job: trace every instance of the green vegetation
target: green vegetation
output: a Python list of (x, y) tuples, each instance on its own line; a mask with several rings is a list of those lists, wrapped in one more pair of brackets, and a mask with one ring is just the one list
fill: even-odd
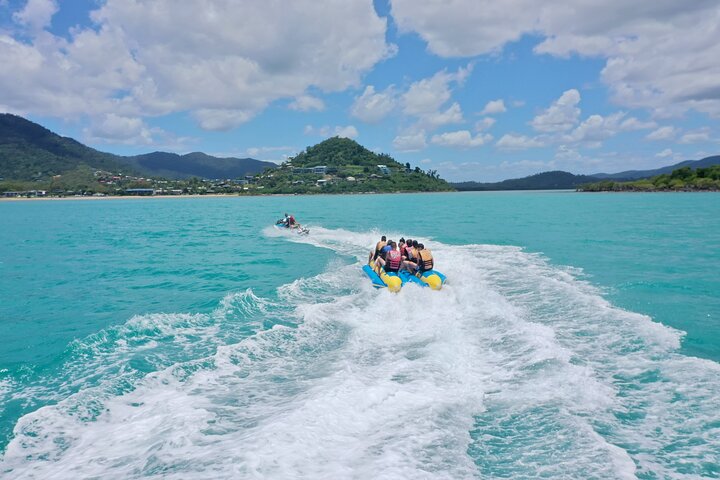
[(511, 179), (493, 183), (465, 182), (451, 184), (459, 191), (482, 191), (505, 190), (536, 190), (559, 189), (573, 189), (579, 187), (580, 185), (598, 180), (597, 178), (583, 175), (576, 175), (562, 171), (550, 171), (516, 179)]
[(583, 185), (577, 190), (587, 192), (612, 191), (637, 191), (641, 192), (658, 191), (720, 191), (720, 164), (703, 168), (698, 168), (694, 170), (690, 167), (683, 167), (675, 170), (671, 173), (658, 175), (651, 178), (628, 182), (617, 182), (609, 180)]
[(0, 177), (23, 181), (49, 180), (52, 176), (69, 172), (82, 167), (132, 173), (132, 168), (117, 161), (114, 155), (97, 151), (69, 138), (59, 136), (39, 125), (14, 115), (0, 114)]
[(367, 149), (350, 139), (335, 137), (307, 149), (284, 163), (278, 168), (267, 170), (257, 178), (257, 182), (248, 193), (273, 193), (296, 194), (329, 193), (452, 191), (452, 186), (438, 176), (437, 172), (432, 170), (425, 172), (417, 167), (411, 168), (410, 164), (400, 164), (387, 154), (377, 154)]

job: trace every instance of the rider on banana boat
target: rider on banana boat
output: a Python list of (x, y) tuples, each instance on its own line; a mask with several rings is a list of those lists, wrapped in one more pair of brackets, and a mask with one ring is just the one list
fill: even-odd
[(429, 249), (425, 249), (423, 244), (418, 244), (417, 257), (417, 275), (420, 276), (426, 271), (433, 270), (434, 264), (432, 253)]
[(370, 255), (368, 260), (368, 264), (369, 264), (376, 259), (380, 255), (382, 250), (387, 244), (387, 240), (385, 235), (383, 235), (380, 240), (376, 245), (373, 251), (370, 252)]
[(397, 251), (397, 244), (391, 240), (388, 245), (390, 248), (385, 252), (385, 256), (379, 255), (378, 256), (375, 261), (378, 266), (378, 274), (380, 266), (384, 269), (386, 273), (395, 273), (397, 274), (403, 265), (402, 255), (398, 249)]

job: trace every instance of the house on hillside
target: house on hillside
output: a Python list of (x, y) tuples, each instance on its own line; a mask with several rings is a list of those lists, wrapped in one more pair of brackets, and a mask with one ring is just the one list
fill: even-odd
[(389, 169), (386, 165), (377, 165), (377, 167), (383, 175), (388, 175), (391, 173)]
[(312, 168), (313, 172), (312, 173), (316, 174), (325, 175), (327, 172), (327, 166), (316, 166)]

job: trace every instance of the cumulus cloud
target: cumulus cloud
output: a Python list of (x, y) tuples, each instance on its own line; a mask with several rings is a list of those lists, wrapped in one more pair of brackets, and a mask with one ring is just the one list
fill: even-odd
[(509, 150), (522, 150), (526, 149), (544, 147), (545, 145), (542, 140), (522, 135), (506, 134), (495, 143), (498, 148)]
[(657, 129), (652, 132), (645, 137), (648, 140), (655, 141), (672, 140), (676, 136), (677, 130), (672, 126), (665, 126)]
[(403, 152), (410, 152), (419, 151), (427, 147), (426, 134), (423, 130), (418, 132), (410, 132), (396, 136), (393, 141), (393, 147), (397, 150)]
[(50, 25), (52, 17), (58, 10), (58, 6), (54, 0), (28, 0), (23, 9), (13, 14), (13, 20), (18, 23), (27, 27), (32, 30), (38, 31)]
[(274, 147), (251, 147), (246, 149), (245, 155), (252, 157), (259, 157), (264, 156), (268, 154), (275, 154), (278, 152), (291, 152), (296, 150), (296, 148), (288, 146), (278, 146)]
[(607, 139), (617, 134), (625, 128), (630, 129), (636, 128), (634, 122), (627, 124), (622, 124), (621, 121), (625, 115), (622, 111), (608, 116), (603, 116), (595, 114), (590, 116), (579, 125), (568, 135), (564, 137), (564, 141), (573, 142), (584, 143), (592, 147), (599, 147), (602, 141)]
[(381, 92), (376, 92), (374, 86), (368, 85), (360, 96), (356, 97), (351, 108), (351, 115), (367, 123), (377, 123), (387, 116), (395, 107), (396, 103), (395, 94), (392, 86)]
[(359, 132), (353, 125), (332, 127), (328, 126), (324, 126), (316, 128), (311, 125), (306, 125), (303, 132), (307, 135), (316, 135), (326, 137), (336, 136), (340, 137), (353, 139), (359, 137)]
[(688, 132), (680, 137), (679, 143), (684, 144), (688, 144), (706, 142), (710, 141), (710, 133), (708, 129), (704, 129), (696, 131)]
[(534, 129), (541, 132), (560, 132), (570, 130), (577, 122), (580, 114), (580, 110), (577, 105), (580, 103), (580, 93), (575, 89), (571, 89), (566, 91), (547, 109), (541, 114), (537, 116), (532, 120), (531, 124)]
[(143, 145), (152, 144), (152, 136), (150, 130), (140, 118), (125, 117), (114, 114), (108, 114), (94, 123), (88, 128), (84, 132), (87, 138), (104, 141), (114, 141), (120, 143), (125, 143)]
[(420, 80), (411, 84), (406, 93), (403, 94), (402, 99), (404, 113), (410, 115), (421, 115), (436, 112), (445, 103), (451, 98), (451, 82), (456, 82), (461, 75), (460, 73), (455, 74), (444, 71), (440, 71), (431, 77)]
[(506, 108), (503, 99), (499, 99), (488, 102), (480, 113), (480, 115), (488, 115), (502, 113), (506, 112)]
[(486, 117), (476, 122), (475, 127), (476, 131), (483, 131), (488, 129), (492, 127), (496, 122), (495, 118), (490, 117)]
[[(305, 0), (288, 3), (255, 3), (229, 4), (223, 0), (186, 3), (180, 9), (173, 0), (156, 0), (151, 9), (142, 1), (106, 0), (91, 13), (92, 27), (72, 29), (69, 40), (46, 32), (21, 40), (0, 33), (0, 65), (13, 65), (13, 69), (0, 69), (0, 103), (14, 110), (29, 111), (42, 115), (68, 117), (114, 113), (127, 117), (162, 115), (179, 112), (190, 112), (203, 128), (218, 130), (231, 128), (251, 118), (278, 99), (297, 98), (297, 106), (317, 106), (319, 102), (301, 98), (309, 88), (324, 92), (336, 92), (357, 86), (365, 73), (395, 52), (395, 47), (385, 42), (386, 19), (379, 17), (371, 4), (363, 0), (326, 4)], [(53, 5), (38, 0), (17, 14), (16, 21), (46, 25), (48, 16), (28, 11), (31, 5)]]
[(445, 110), (431, 113), (424, 114), (419, 118), (418, 123), (423, 126), (430, 129), (436, 128), (444, 125), (461, 123), (463, 120), (463, 116), (461, 108), (458, 103), (454, 103)]
[(500, 51), (505, 45), (527, 35), (538, 36), (543, 39), (535, 48), (535, 53), (566, 57), (575, 54), (602, 58), (606, 61), (600, 77), (610, 88), (616, 101), (625, 107), (654, 109), (657, 113), (673, 114), (692, 109), (720, 117), (720, 99), (717, 80), (720, 74), (720, 20), (720, 4), (715, 0), (700, 0), (682, 3), (670, 0), (640, 0), (629, 2), (622, 0), (607, 0), (601, 4), (594, 2), (575, 2), (569, 9), (565, 0), (550, 0), (540, 3), (533, 0), (508, 0), (500, 3), (489, 0), (457, 0), (449, 3), (430, 0), (391, 0), (391, 11), (400, 32), (416, 32), (426, 43), (429, 51), (443, 57), (471, 57)]
[(662, 158), (670, 157), (673, 155), (673, 151), (669, 148), (667, 148), (657, 154), (654, 156)]
[(493, 139), (490, 134), (479, 134), (473, 137), (471, 133), (467, 130), (461, 130), (459, 131), (442, 133), (442, 134), (432, 136), (431, 141), (434, 144), (442, 146), (460, 148), (468, 148), (481, 146)]
[(324, 102), (320, 99), (309, 95), (302, 95), (295, 98), (296, 99), (287, 106), (292, 110), (301, 111), (310, 111), (314, 110), (319, 111), (323, 110), (325, 106)]

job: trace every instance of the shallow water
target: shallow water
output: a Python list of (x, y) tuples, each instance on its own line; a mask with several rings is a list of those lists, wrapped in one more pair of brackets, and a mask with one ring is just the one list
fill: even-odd
[[(0, 338), (6, 339), (0, 348), (0, 478), (119, 478), (499, 478), (691, 478), (720, 476), (719, 328), (720, 194), (579, 194), (564, 192), (180, 199), (0, 203)], [(373, 290), (358, 267), (382, 232), (394, 238), (412, 233), (429, 245), (450, 283), (439, 293), (408, 286), (398, 295)], [(287, 209), (312, 229), (308, 238), (287, 234), (268, 226)]]

